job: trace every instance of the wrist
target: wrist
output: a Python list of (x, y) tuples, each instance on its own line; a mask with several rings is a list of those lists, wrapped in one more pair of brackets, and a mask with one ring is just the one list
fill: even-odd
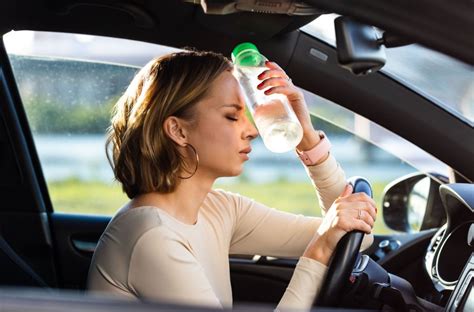
[(313, 129), (302, 132), (304, 133), (303, 137), (301, 141), (297, 146), (296, 148), (300, 151), (306, 151), (311, 149), (317, 145), (320, 141), (321, 139), (317, 131)]
[(296, 148), (296, 152), (302, 161), (306, 166), (312, 166), (320, 164), (326, 160), (329, 156), (329, 152), (331, 147), (329, 140), (326, 136), (323, 131), (317, 131), (313, 129), (311, 132), (305, 134), (304, 138)]
[(322, 236), (317, 240), (316, 240), (314, 244), (310, 244), (302, 256), (313, 259), (319, 262), (324, 265), (328, 266), (331, 256), (332, 256), (332, 252), (323, 241), (323, 240)]

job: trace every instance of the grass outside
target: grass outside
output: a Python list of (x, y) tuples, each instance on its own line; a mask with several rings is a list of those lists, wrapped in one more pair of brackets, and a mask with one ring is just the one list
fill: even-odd
[[(93, 214), (106, 215), (113, 215), (128, 199), (118, 184), (107, 184), (100, 182), (85, 182), (77, 180), (66, 180), (68, 181), (48, 183), (51, 198), (55, 211), (67, 213)], [(268, 206), (284, 211), (312, 216), (321, 216), (318, 201), (313, 188), (309, 182), (295, 182), (279, 181), (270, 183), (258, 184), (245, 182), (232, 184), (216, 184), (214, 188), (220, 188), (247, 196), (256, 200)], [(382, 192), (385, 183), (373, 183), (374, 198), (379, 208), (376, 223), (374, 227), (374, 233), (379, 234), (384, 234), (393, 232), (386, 227), (382, 219), (382, 210), (380, 205)]]

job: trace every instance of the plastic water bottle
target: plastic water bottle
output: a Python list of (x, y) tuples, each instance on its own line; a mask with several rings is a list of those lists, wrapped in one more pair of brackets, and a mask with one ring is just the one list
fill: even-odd
[(264, 90), (257, 89), (257, 85), (263, 82), (258, 79), (258, 75), (268, 69), (265, 65), (266, 58), (260, 54), (256, 46), (251, 43), (243, 43), (236, 46), (232, 53), (232, 60), (234, 64), (234, 75), (238, 80), (245, 95), (248, 108), (252, 115), (258, 130), (266, 147), (271, 151), (277, 153), (281, 153), (294, 150), (301, 140), (303, 136), (303, 131), (301, 125), (288, 101), (286, 95), (280, 94), (265, 95)]

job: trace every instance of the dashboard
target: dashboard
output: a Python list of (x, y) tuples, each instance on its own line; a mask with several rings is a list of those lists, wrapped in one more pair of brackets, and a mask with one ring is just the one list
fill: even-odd
[(474, 301), (474, 293), (472, 289), (474, 282), (474, 185), (470, 184), (449, 184), (440, 187), (440, 193), (447, 216), (447, 222), (435, 234), (432, 238), (429, 244), (425, 255), (424, 262), (425, 268), (432, 281), (435, 288), (440, 292), (447, 291), (452, 292), (446, 310), (451, 311), (469, 311)]
[(450, 233), (446, 233), (447, 223), (437, 231), (431, 240), (425, 256), (425, 268), (432, 281), (435, 288), (439, 291), (450, 290), (454, 290), (460, 275), (466, 263), (474, 251), (474, 247), (470, 246), (467, 240), (470, 228), (474, 226), (472, 220), (456, 226)]

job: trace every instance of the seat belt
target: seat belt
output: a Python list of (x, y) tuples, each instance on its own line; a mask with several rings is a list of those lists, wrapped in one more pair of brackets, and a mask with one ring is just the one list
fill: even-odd
[[(32, 268), (14, 251), (2, 236), (0, 236), (0, 250), (14, 263), (24, 272), (30, 276), (38, 285), (38, 286), (46, 288), (50, 288), (38, 274), (34, 272)], [(0, 282), (1, 284), (1, 279)]]

